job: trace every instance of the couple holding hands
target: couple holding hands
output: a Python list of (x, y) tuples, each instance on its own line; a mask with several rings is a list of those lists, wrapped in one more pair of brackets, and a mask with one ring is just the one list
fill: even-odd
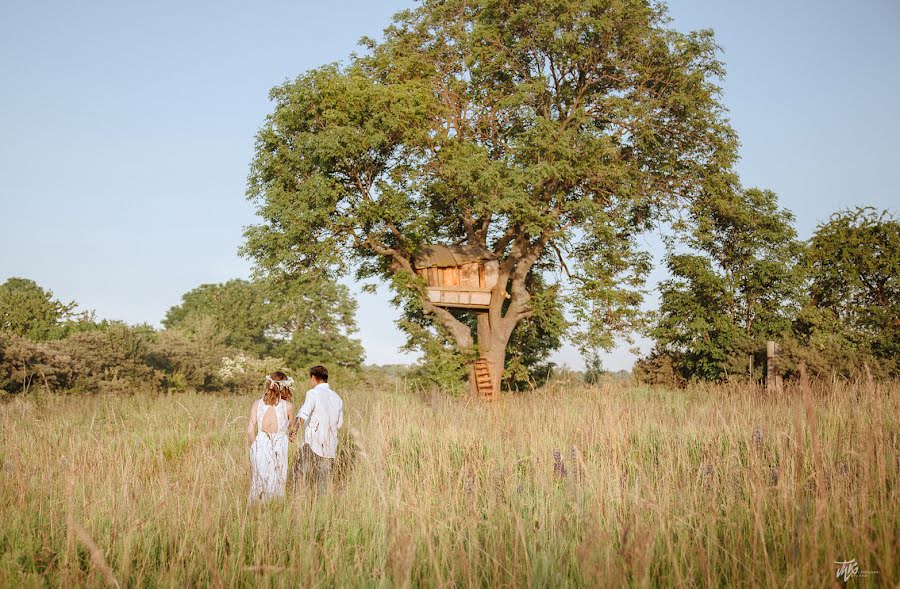
[(287, 482), (289, 443), (294, 442), (301, 424), (303, 429), (299, 452), (295, 460), (291, 475), (292, 485), (296, 488), (302, 481), (314, 487), (320, 493), (326, 492), (330, 483), (332, 466), (336, 455), (338, 430), (343, 424), (342, 400), (328, 385), (328, 370), (323, 366), (315, 366), (309, 370), (309, 388), (302, 405), (295, 415), (291, 389), (295, 381), (280, 371), (267, 375), (264, 395), (251, 405), (246, 435), (250, 446), (251, 477), (249, 503), (284, 496)]

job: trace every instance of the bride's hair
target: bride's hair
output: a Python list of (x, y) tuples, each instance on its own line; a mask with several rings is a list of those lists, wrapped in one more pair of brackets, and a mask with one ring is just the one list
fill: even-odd
[(287, 401), (292, 402), (291, 386), (293, 385), (293, 380), (287, 376), (284, 372), (277, 371), (266, 376), (266, 388), (263, 399), (265, 405), (275, 405), (279, 398)]

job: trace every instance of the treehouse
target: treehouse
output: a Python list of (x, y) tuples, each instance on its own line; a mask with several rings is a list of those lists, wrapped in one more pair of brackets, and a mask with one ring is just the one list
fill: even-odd
[(477, 309), (487, 309), (491, 301), (491, 293), (498, 280), (499, 274), (499, 262), (494, 254), (481, 246), (465, 245), (446, 246), (442, 245), (427, 246), (415, 260), (415, 271), (426, 280), (429, 298), (435, 305), (445, 307)]

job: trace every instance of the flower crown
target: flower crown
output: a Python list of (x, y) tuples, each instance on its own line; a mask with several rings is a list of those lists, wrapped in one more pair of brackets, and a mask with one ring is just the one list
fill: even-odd
[(290, 389), (294, 382), (292, 378), (288, 377), (282, 380), (273, 379), (270, 375), (266, 375), (265, 379), (267, 384), (271, 387), (272, 385), (280, 391), (286, 389)]

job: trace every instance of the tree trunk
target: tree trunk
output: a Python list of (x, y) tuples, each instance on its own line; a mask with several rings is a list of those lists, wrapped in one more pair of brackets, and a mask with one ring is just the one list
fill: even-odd
[[(505, 353), (511, 331), (505, 321), (500, 321), (501, 325), (494, 325), (490, 320), (490, 315), (487, 311), (477, 314), (477, 346), (479, 358), (487, 360), (490, 368), (492, 386), (494, 391), (499, 393), (505, 361)], [(477, 394), (477, 386), (473, 379), (470, 386), (470, 390)]]

